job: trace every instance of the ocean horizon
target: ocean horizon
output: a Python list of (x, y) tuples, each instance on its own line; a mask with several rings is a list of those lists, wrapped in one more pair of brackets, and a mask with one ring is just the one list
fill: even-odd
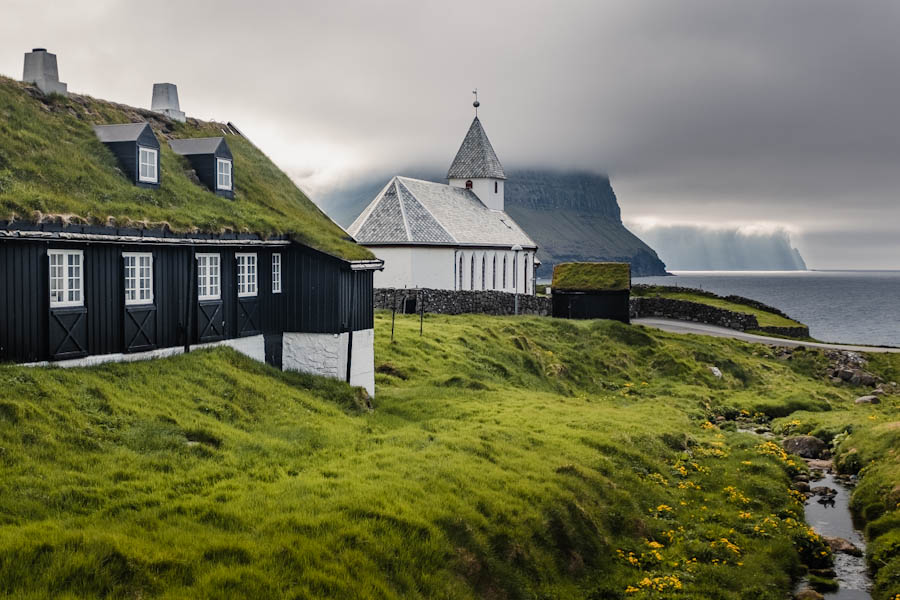
[(758, 300), (781, 310), (791, 317), (809, 325), (811, 337), (828, 342), (891, 346), (900, 346), (900, 270), (870, 270), (860, 269), (830, 270), (823, 269), (800, 271), (671, 271), (671, 276), (637, 277), (632, 279), (634, 284), (655, 284), (703, 289), (721, 295), (734, 294)]

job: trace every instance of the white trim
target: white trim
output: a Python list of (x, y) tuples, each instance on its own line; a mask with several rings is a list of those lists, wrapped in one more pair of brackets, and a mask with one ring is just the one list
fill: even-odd
[[(48, 249), (49, 278), (48, 285), (50, 292), (50, 308), (84, 307), (84, 254), (82, 250), (55, 249)], [(78, 300), (53, 300), (53, 282), (57, 278), (62, 287), (58, 289), (64, 298), (77, 291)], [(76, 278), (69, 278), (68, 269), (76, 265), (70, 266), (67, 257), (78, 256), (78, 274)], [(54, 266), (52, 261), (54, 256), (64, 257), (63, 264)], [(54, 278), (54, 267), (63, 269), (62, 273)], [(73, 279), (78, 283), (77, 288), (72, 286)]]
[[(233, 160), (217, 158), (216, 167), (217, 180), (216, 185), (216, 190), (232, 190), (233, 186), (233, 179), (232, 175), (233, 167)], [(220, 166), (228, 164), (227, 173), (220, 170)], [(219, 182), (224, 180), (225, 176), (227, 176), (227, 184)]]
[[(235, 253), (235, 259), (237, 267), (237, 289), (239, 298), (254, 297), (258, 296), (258, 257), (257, 253)], [(247, 272), (242, 273), (242, 259), (246, 259), (245, 267)], [(252, 259), (252, 273), (250, 268)]]
[(272, 294), (278, 294), (282, 293), (282, 255), (279, 253), (272, 253)]
[[(133, 279), (135, 284), (134, 291), (134, 299), (129, 299), (128, 276), (128, 269), (127, 260), (125, 266), (125, 273), (123, 273), (123, 281), (125, 288), (125, 306), (148, 305), (154, 304), (154, 262), (152, 253), (148, 252), (122, 252), (123, 259), (135, 258), (135, 263), (133, 267), (135, 271)], [(149, 258), (149, 284), (148, 288), (143, 288), (142, 283), (145, 278), (141, 274), (142, 265), (140, 263), (143, 258)], [(149, 289), (149, 298), (139, 298), (144, 289)]]
[[(138, 146), (138, 176), (139, 182), (158, 183), (159, 179), (159, 173), (158, 150), (151, 148), (142, 146)], [(153, 169), (153, 176), (144, 176), (140, 173), (143, 165), (142, 156), (143, 152), (146, 152), (153, 157), (152, 165)], [(146, 164), (150, 167), (150, 162)]]
[[(198, 253), (195, 255), (197, 262), (197, 287), (198, 301), (204, 301), (217, 300), (221, 299), (221, 255), (218, 253)], [(209, 293), (212, 288), (211, 275), (210, 270), (213, 266), (211, 261), (214, 257), (215, 261), (215, 267), (217, 270), (215, 276), (215, 294)], [(208, 293), (202, 294), (200, 291), (205, 289)], [(202, 275), (200, 268), (204, 269)], [(205, 258), (205, 262), (200, 260)]]

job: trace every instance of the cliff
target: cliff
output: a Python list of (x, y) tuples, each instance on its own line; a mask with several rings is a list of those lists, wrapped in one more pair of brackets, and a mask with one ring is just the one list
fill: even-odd
[(606, 176), (580, 172), (557, 172), (541, 170), (512, 171), (506, 183), (506, 210), (539, 246), (538, 258), (543, 262), (537, 276), (549, 279), (554, 265), (563, 262), (596, 261), (631, 262), (633, 276), (666, 275), (666, 267), (654, 250), (624, 226), (616, 196)]

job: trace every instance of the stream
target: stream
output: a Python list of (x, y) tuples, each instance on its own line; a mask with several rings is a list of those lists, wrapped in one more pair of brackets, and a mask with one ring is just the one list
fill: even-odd
[[(823, 496), (813, 496), (807, 499), (805, 506), (805, 516), (808, 524), (821, 536), (845, 538), (864, 552), (866, 547), (863, 535), (854, 526), (849, 508), (850, 490), (834, 478), (833, 473), (829, 469), (824, 471), (822, 479), (810, 482), (811, 487), (826, 486), (837, 491), (833, 503), (823, 504), (818, 501)], [(865, 556), (856, 557), (849, 554), (835, 552), (834, 557), (834, 569), (840, 586), (837, 591), (824, 593), (825, 598), (836, 600), (871, 600), (869, 591), (871, 583), (866, 566)]]

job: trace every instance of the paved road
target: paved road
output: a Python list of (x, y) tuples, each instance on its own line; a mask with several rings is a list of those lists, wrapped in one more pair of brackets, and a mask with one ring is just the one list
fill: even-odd
[(747, 333), (721, 327), (699, 323), (659, 318), (633, 318), (632, 323), (660, 329), (671, 332), (704, 335), (733, 338), (750, 342), (757, 342), (771, 345), (791, 347), (801, 346), (818, 348), (859, 352), (894, 353), (900, 353), (900, 348), (886, 348), (867, 346), (810, 342), (771, 337)]

